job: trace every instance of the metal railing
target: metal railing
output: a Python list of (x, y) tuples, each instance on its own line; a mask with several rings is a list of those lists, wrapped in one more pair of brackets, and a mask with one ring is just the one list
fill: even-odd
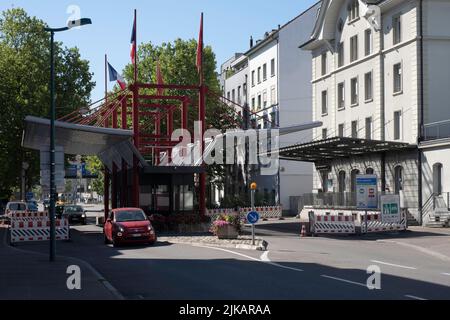
[(450, 138), (450, 120), (444, 120), (446, 121), (442, 121), (428, 124), (424, 125), (424, 138), (426, 141), (433, 140), (437, 140), (441, 139)]
[(317, 193), (305, 194), (302, 198), (304, 206), (310, 206), (328, 208), (340, 208), (338, 207), (347, 208), (356, 208), (357, 204), (356, 203), (356, 192), (344, 192), (342, 193)]
[(427, 223), (431, 217), (431, 215), (435, 213), (436, 209), (446, 209), (450, 212), (450, 192), (447, 192), (439, 194), (437, 193), (433, 193), (425, 203), (422, 208), (422, 219), (423, 225)]

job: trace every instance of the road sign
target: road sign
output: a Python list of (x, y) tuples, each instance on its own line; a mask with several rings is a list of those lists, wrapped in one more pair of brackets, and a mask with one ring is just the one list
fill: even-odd
[(250, 211), (252, 212), (249, 212), (247, 216), (247, 220), (249, 223), (254, 225), (255, 224), (259, 221), (260, 217), (259, 213), (255, 211)]
[(356, 197), (357, 203), (357, 207), (359, 210), (378, 209), (378, 180), (376, 175), (356, 175), (356, 191), (357, 193)]
[(382, 222), (385, 223), (400, 223), (401, 221), (400, 197), (399, 195), (398, 195), (385, 195), (381, 197), (381, 208)]

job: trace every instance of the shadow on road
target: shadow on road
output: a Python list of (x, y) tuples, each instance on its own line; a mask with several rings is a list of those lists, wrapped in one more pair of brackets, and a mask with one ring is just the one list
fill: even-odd
[[(229, 252), (186, 246), (171, 245), (163, 242), (152, 247), (146, 246), (129, 246), (117, 248), (104, 245), (101, 231), (89, 232), (74, 230), (72, 242), (58, 242), (57, 249), (59, 255), (69, 256), (85, 260), (95, 267), (102, 275), (128, 299), (143, 299), (164, 300), (168, 299), (191, 300), (299, 300), (324, 299), (331, 300), (354, 299), (358, 300), (375, 299), (409, 299), (407, 295), (429, 299), (450, 299), (450, 288), (443, 280), (441, 284), (401, 277), (383, 273), (381, 279), (381, 290), (370, 290), (365, 286), (369, 275), (364, 269), (341, 269), (320, 264), (285, 261), (276, 264), (244, 259)], [(22, 244), (23, 249), (46, 253), (48, 248), (46, 243)], [(20, 273), (20, 265), (16, 271)]]

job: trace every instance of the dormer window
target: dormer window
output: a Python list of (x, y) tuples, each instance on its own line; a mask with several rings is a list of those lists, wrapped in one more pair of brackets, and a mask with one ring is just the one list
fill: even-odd
[(359, 0), (352, 0), (348, 7), (349, 15), (350, 22), (351, 22), (359, 18)]

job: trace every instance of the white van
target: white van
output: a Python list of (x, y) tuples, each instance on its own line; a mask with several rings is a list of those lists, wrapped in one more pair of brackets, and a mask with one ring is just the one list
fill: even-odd
[(10, 213), (12, 212), (16, 212), (20, 213), (29, 211), (28, 210), (28, 206), (27, 203), (23, 202), (9, 202), (6, 207), (5, 214), (6, 216), (10, 218)]

